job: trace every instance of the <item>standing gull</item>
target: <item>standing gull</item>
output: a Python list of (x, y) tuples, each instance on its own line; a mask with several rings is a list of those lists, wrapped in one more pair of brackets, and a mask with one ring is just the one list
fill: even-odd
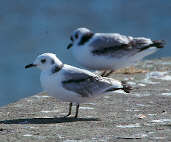
[[(116, 33), (94, 33), (90, 30), (86, 28), (79, 28), (75, 30), (74, 30), (70, 38), (71, 42), (68, 46), (67, 49), (71, 49), (72, 54), (81, 65), (89, 69), (98, 70), (104, 70), (104, 71), (101, 76), (107, 76), (113, 72), (114, 70), (133, 65), (145, 57), (155, 52), (159, 48), (163, 48), (164, 46), (164, 41), (162, 40), (152, 40), (148, 38), (127, 36)], [(108, 74), (107, 70), (109, 70)]]
[(64, 64), (57, 58), (55, 54), (49, 53), (45, 53), (40, 55), (39, 55), (32, 64), (26, 65), (25, 68), (36, 67), (38, 67), (41, 71), (40, 79), (42, 87), (48, 94), (49, 95), (57, 98), (63, 101), (70, 102), (69, 108), (69, 112), (66, 116), (66, 117), (70, 115), (71, 114), (72, 104), (75, 103), (76, 105), (76, 110), (75, 119), (78, 116), (79, 104), (88, 101), (88, 100), (97, 96), (118, 90), (123, 90), (127, 93), (129, 93), (131, 89), (131, 87), (127, 85), (126, 84), (125, 82), (121, 82), (117, 80), (115, 80), (111, 78), (102, 77), (92, 73), (86, 70), (78, 68), (65, 64)]

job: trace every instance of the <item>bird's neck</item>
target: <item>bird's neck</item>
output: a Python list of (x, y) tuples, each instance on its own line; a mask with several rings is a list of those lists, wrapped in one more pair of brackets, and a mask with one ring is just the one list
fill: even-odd
[(51, 70), (53, 69), (50, 68), (48, 69), (42, 70), (41, 72), (41, 76), (47, 76), (51, 75)]

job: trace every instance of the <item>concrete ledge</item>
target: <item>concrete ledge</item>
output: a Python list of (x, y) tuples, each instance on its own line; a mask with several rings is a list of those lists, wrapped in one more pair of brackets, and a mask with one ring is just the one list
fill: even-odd
[[(121, 94), (118, 91), (116, 94), (99, 97), (92, 101), (81, 105), (78, 119), (71, 118), (62, 118), (68, 112), (68, 103), (60, 102), (44, 93), (41, 93), (28, 98), (23, 99), (19, 101), (0, 108), (0, 142), (12, 141), (25, 142), (64, 141), (68, 142), (79, 141), (119, 141), (157, 141), (167, 141), (171, 140), (171, 72), (170, 74), (171, 66), (171, 59), (166, 59), (148, 60), (137, 65), (137, 68), (148, 70), (151, 72), (146, 73), (130, 74), (132, 75), (124, 74), (113, 74), (114, 78), (123, 80), (125, 79), (136, 88), (131, 94)], [(73, 116), (76, 110), (73, 107)]]

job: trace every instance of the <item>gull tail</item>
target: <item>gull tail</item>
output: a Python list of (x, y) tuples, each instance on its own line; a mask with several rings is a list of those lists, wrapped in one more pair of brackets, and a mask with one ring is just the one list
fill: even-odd
[(154, 42), (146, 46), (142, 47), (141, 47), (139, 52), (143, 51), (151, 47), (161, 48), (165, 48), (164, 47), (166, 43), (164, 40), (155, 40), (151, 41)]
[(158, 48), (164, 48), (164, 45), (167, 43), (163, 40), (154, 40), (152, 44), (150, 45), (153, 46), (154, 46)]
[(127, 81), (121, 81), (121, 83), (123, 87), (121, 88), (111, 88), (106, 90), (105, 92), (115, 91), (120, 90), (124, 90), (124, 92), (129, 93), (130, 93), (131, 89), (132, 90), (134, 89), (129, 85), (125, 82)]
[(129, 85), (125, 82), (127, 81), (121, 81), (123, 87), (122, 90), (123, 90), (127, 93), (130, 93), (131, 89), (132, 90), (134, 89)]

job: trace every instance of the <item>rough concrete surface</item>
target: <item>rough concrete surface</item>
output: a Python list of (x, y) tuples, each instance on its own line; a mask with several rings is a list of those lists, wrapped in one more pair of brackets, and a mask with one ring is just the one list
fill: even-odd
[[(144, 69), (148, 71), (147, 73), (125, 74), (113, 74), (112, 77), (122, 80), (127, 80), (129, 84), (133, 86), (134, 90), (130, 94), (126, 94), (119, 91), (112, 95), (101, 96), (91, 101), (80, 105), (79, 118), (76, 119), (71, 117), (67, 118), (62, 118), (68, 111), (68, 103), (60, 102), (54, 98), (48, 96), (44, 93), (41, 93), (28, 98), (23, 99), (19, 101), (0, 108), (0, 142), (44, 142), (48, 141), (51, 142), (63, 141), (68, 142), (94, 142), (98, 141), (111, 142), (121, 142), (125, 141), (129, 142), (138, 142), (171, 141), (171, 63), (171, 59), (167, 58), (162, 59), (147, 60), (137, 65), (136, 68), (140, 69)], [(73, 108), (72, 115), (75, 113), (75, 108)]]

